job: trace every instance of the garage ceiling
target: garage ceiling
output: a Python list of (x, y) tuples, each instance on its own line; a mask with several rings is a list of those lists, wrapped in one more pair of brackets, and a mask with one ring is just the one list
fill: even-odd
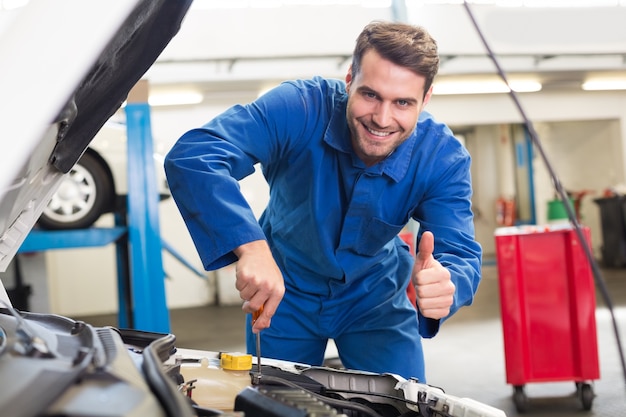
[[(211, 8), (193, 6), (179, 33), (147, 75), (156, 91), (175, 88), (195, 89), (214, 99), (240, 94), (257, 93), (285, 79), (320, 75), (343, 78), (348, 67), (354, 39), (363, 26), (374, 19), (390, 20), (394, 18), (394, 7), (368, 7), (356, 4), (340, 4), (317, 6), (304, 4), (274, 7)], [(513, 78), (533, 79), (543, 84), (543, 89), (579, 89), (583, 81), (593, 75), (624, 77), (626, 73), (626, 24), (626, 7), (544, 8), (512, 8), (477, 4), (470, 7), (504, 70)], [(497, 71), (462, 4), (428, 4), (406, 9), (406, 20), (426, 27), (438, 41), (442, 62), (438, 81), (453, 78), (470, 79), (477, 76), (497, 78)], [(408, 6), (421, 2), (407, 2)]]

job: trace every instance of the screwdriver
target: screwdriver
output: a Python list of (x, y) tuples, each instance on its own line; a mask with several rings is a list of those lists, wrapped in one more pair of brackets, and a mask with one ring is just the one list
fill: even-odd
[[(256, 345), (257, 367), (257, 373), (255, 377), (254, 375), (252, 380), (253, 384), (259, 383), (261, 376), (261, 363), (260, 340), (260, 331), (256, 335)], [(252, 326), (257, 320), (263, 311), (263, 305), (259, 309), (252, 314)]]

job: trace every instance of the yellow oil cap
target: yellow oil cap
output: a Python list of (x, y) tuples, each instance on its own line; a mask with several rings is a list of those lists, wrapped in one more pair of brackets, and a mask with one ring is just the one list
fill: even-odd
[(221, 353), (220, 362), (222, 369), (227, 370), (252, 370), (252, 354), (232, 353)]

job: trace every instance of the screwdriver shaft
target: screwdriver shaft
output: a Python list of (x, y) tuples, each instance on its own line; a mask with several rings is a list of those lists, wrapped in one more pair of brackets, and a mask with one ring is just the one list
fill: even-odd
[[(258, 383), (261, 377), (261, 350), (260, 346), (261, 344), (260, 335), (259, 331), (256, 335), (256, 346), (257, 368), (257, 374), (255, 379)], [(263, 305), (261, 308), (253, 313), (252, 318), (252, 323), (253, 325), (260, 316), (263, 310)]]
[(261, 359), (260, 340), (260, 333), (256, 333), (256, 346), (257, 366), (257, 371), (260, 378), (261, 372)]

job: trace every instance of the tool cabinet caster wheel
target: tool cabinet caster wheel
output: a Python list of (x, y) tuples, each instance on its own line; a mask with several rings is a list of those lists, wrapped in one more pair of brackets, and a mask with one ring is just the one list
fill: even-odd
[(528, 405), (528, 398), (524, 390), (524, 386), (514, 386), (513, 400), (518, 413), (523, 413), (527, 411)]
[(579, 385), (579, 394), (582, 405), (584, 410), (587, 411), (591, 410), (594, 397), (595, 397), (592, 386), (587, 383), (583, 383)]

